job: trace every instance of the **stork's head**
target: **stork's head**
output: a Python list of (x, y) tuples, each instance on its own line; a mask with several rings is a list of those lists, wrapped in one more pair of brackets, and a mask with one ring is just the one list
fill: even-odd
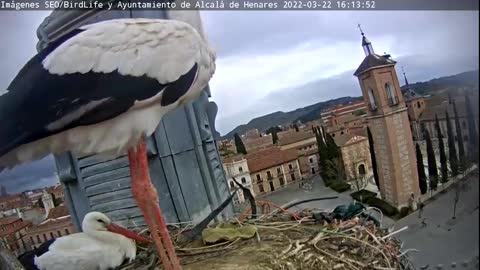
[(83, 232), (87, 233), (103, 231), (109, 231), (115, 233), (120, 234), (131, 239), (136, 240), (142, 242), (151, 242), (150, 240), (143, 237), (134, 232), (127, 229), (119, 225), (112, 223), (110, 219), (104, 214), (99, 212), (91, 212), (86, 214), (83, 220), (82, 224), (82, 228)]

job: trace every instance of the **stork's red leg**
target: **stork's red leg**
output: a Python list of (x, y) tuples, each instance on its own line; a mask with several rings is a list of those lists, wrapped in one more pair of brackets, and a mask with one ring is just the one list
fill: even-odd
[(151, 182), (149, 175), (145, 141), (142, 139), (136, 146), (128, 151), (132, 185), (131, 183), (132, 194), (143, 214), (146, 222), (149, 228), (158, 252), (162, 261), (162, 264), (165, 270), (177, 270), (181, 269), (174, 247), (162, 216), (158, 201), (158, 196), (155, 188)]

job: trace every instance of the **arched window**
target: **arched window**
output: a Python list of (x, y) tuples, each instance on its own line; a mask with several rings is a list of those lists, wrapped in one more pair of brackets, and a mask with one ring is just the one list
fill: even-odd
[(241, 181), (244, 185), (246, 183), (246, 179), (243, 177), (242, 176)]
[(368, 91), (368, 95), (370, 107), (371, 110), (376, 110), (377, 108), (377, 106), (374, 94), (373, 93), (373, 89), (369, 88)]
[(365, 175), (366, 173), (365, 166), (364, 164), (360, 164), (358, 168), (358, 171), (361, 176)]
[(390, 83), (385, 83), (385, 89), (388, 101), (390, 105), (396, 105), (398, 103), (395, 95), (394, 90)]
[(243, 169), (240, 165), (238, 169), (241, 174), (243, 171)]

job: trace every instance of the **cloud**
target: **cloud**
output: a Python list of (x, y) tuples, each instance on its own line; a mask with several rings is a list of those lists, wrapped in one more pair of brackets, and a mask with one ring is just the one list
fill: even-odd
[(358, 84), (345, 85), (345, 80), (355, 82), (354, 78), (341, 75), (357, 68), (364, 57), (360, 35), (356, 26), (359, 21), (378, 54), (389, 53), (398, 61), (398, 66), (405, 66), (411, 81), (424, 80), (478, 68), (478, 63), (475, 59), (478, 55), (478, 12), (427, 11), (363, 12), (297, 12), (289, 11), (275, 12), (202, 12), (207, 34), (218, 51), (217, 71), (211, 81), (212, 96), (220, 108), (216, 126), (223, 135), (236, 126), (247, 122), (257, 116), (279, 110), (285, 111), (336, 97), (345, 96), (355, 90), (359, 93)]
[(38, 161), (22, 164), (10, 170), (4, 171), (0, 174), (0, 184), (6, 187), (8, 192), (11, 193), (53, 185), (58, 182), (58, 179), (55, 172), (55, 168), (53, 156), (48, 156)]

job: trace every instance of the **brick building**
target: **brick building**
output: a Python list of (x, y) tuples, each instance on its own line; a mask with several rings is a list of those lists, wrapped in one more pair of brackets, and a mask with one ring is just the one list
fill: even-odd
[(318, 149), (315, 135), (310, 128), (309, 130), (289, 133), (290, 134), (284, 134), (279, 140), (279, 145), (281, 150), (293, 149), (297, 150), (298, 159), (301, 172), (303, 177), (311, 177), (319, 173), (318, 159), (319, 161)]
[(76, 232), (75, 228), (73, 224), (67, 209), (66, 206), (63, 205), (52, 209), (51, 210), (48, 215), (46, 220), (40, 224), (31, 226), (25, 233), (23, 237), (23, 241), (25, 244), (28, 250), (30, 250), (37, 247), (43, 243), (51, 239), (67, 235)]
[(300, 180), (302, 176), (298, 159), (298, 154), (296, 149), (280, 150), (280, 147), (272, 147), (247, 155), (246, 156), (247, 161), (253, 183), (253, 189), (256, 194), (262, 194), (272, 192), (289, 184)]
[(25, 243), (23, 242), (22, 238), (26, 233), (27, 228), (31, 226), (31, 224), (29, 221), (25, 221), (20, 218), (16, 217), (7, 217), (3, 218), (0, 218), (0, 239), (6, 247), (16, 255), (23, 253), (26, 249)]

